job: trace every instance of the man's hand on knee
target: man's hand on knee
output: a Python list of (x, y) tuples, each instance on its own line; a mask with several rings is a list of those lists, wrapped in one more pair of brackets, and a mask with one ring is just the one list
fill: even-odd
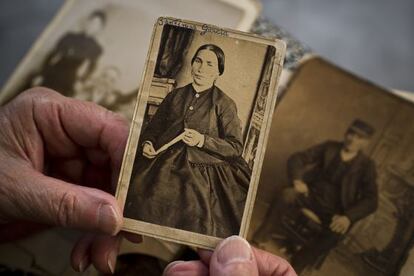
[(347, 217), (343, 215), (334, 215), (331, 222), (330, 227), (331, 231), (332, 231), (339, 234), (344, 234), (348, 231), (351, 224), (351, 222), (348, 217)]

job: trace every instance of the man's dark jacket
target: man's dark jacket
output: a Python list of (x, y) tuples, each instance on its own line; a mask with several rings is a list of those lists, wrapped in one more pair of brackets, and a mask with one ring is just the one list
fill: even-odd
[[(361, 152), (351, 161), (350, 167), (347, 171), (342, 179), (341, 188), (341, 202), (345, 215), (354, 223), (372, 213), (377, 209), (378, 201), (378, 195), (376, 179), (376, 172), (375, 163)], [(340, 152), (343, 146), (342, 142), (328, 141), (301, 152), (293, 154), (288, 161), (288, 174), (291, 181), (296, 180), (303, 180), (306, 184), (310, 186), (322, 176), (329, 169), (329, 165)]]

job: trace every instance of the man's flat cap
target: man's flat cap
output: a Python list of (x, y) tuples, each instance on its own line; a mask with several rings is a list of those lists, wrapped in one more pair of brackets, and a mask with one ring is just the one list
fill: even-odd
[(349, 129), (358, 134), (364, 137), (370, 137), (375, 133), (375, 129), (370, 125), (364, 121), (360, 119), (355, 119), (352, 123)]

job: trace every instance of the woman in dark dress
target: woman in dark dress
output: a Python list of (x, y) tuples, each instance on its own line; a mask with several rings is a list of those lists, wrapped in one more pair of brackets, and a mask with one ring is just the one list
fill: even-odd
[(58, 91), (64, 95), (70, 97), (74, 96), (76, 82), (84, 82), (94, 71), (98, 60), (103, 53), (103, 49), (96, 39), (97, 34), (101, 32), (106, 23), (106, 16), (103, 12), (98, 10), (90, 14), (81, 32), (69, 32), (60, 39), (52, 51), (48, 54), (38, 75), (30, 75), (28, 82), (24, 84), (25, 89), (34, 86), (44, 86)]
[[(223, 237), (238, 234), (250, 179), (250, 172), (245, 161), (241, 157), (243, 148), (241, 124), (234, 101), (214, 85), (216, 80), (224, 71), (224, 53), (219, 47), (209, 44), (200, 47), (192, 59), (192, 74), (193, 82), (183, 87), (174, 90), (166, 96), (141, 137), (124, 212), (126, 217), (218, 237)], [(155, 151), (184, 132), (181, 141), (161, 152)]]

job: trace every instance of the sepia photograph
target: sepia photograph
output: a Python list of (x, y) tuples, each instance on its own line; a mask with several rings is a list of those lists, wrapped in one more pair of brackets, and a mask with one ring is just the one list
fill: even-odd
[(117, 191), (117, 196), (124, 208), (125, 230), (198, 246), (213, 248), (219, 240), (232, 235), (244, 234), (243, 226), (247, 229), (262, 157), (265, 150), (266, 135), (276, 97), (276, 87), (281, 68), (285, 46), (283, 42), (221, 28), (214, 26), (171, 18), (159, 18), (155, 26), (147, 63), (140, 91)]
[(414, 226), (412, 222), (414, 198), (414, 149), (413, 145), (414, 133), (413, 120), (414, 104), (366, 81), (362, 80), (319, 58), (314, 58), (305, 62), (297, 71), (276, 107), (269, 137), (274, 146), (268, 147), (265, 156), (248, 239), (258, 247), (287, 258), (299, 275), (399, 275), (411, 254), (413, 242)]
[[(157, 0), (147, 2), (128, 0), (69, 0), (62, 3), (62, 8), (40, 36), (6, 83), (0, 92), (0, 105), (8, 102), (19, 93), (31, 87), (40, 86), (51, 88), (66, 96), (94, 102), (116, 112), (121, 113), (129, 119), (132, 119), (135, 101), (139, 83), (137, 79), (142, 73), (146, 58), (147, 45), (150, 40), (153, 23), (160, 15), (164, 14), (209, 22), (213, 20), (217, 24), (231, 28), (235, 28), (247, 31), (253, 23), (252, 12), (247, 12), (250, 6), (243, 2), (248, 1), (218, 0), (207, 1), (201, 0), (180, 0), (172, 2)], [(211, 13), (203, 13), (207, 8)]]

